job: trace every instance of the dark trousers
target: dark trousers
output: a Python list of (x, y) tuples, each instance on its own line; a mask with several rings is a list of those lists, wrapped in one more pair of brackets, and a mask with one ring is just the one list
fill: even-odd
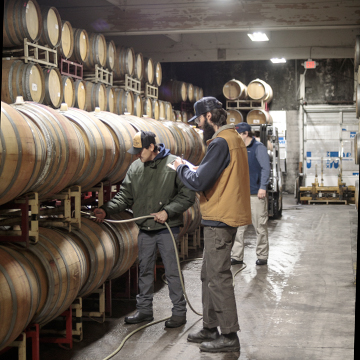
[[(154, 285), (154, 273), (157, 251), (158, 248), (164, 265), (166, 278), (168, 283), (169, 295), (173, 305), (172, 314), (178, 316), (186, 316), (186, 303), (181, 285), (173, 242), (170, 233), (146, 232), (140, 231), (138, 238), (138, 244), (139, 252), (138, 256), (139, 262), (139, 293), (137, 296), (137, 309), (144, 314), (153, 314), (153, 309), (152, 305), (153, 301)], [(174, 234), (175, 240), (178, 234)]]
[(204, 226), (204, 247), (203, 262), (201, 274), (202, 286), (203, 320), (203, 327), (206, 328), (220, 327), (222, 334), (239, 331), (239, 326), (233, 284), (233, 279), (231, 271), (231, 251), (234, 241), (237, 229), (232, 227), (216, 227)]

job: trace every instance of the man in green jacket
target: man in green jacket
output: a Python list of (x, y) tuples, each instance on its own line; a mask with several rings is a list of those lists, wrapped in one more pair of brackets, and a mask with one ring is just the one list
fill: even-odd
[(170, 234), (165, 224), (167, 222), (176, 238), (183, 222), (183, 213), (195, 202), (195, 192), (186, 188), (177, 175), (176, 171), (166, 165), (177, 158), (162, 144), (156, 144), (154, 133), (141, 131), (135, 134), (133, 141), (133, 147), (127, 151), (137, 156), (137, 160), (132, 163), (118, 192), (113, 199), (94, 211), (98, 222), (113, 214), (132, 208), (134, 218), (153, 214), (154, 218), (143, 219), (135, 221), (140, 229), (138, 237), (139, 258), (139, 293), (137, 297), (137, 310), (135, 314), (125, 318), (125, 322), (132, 324), (153, 320), (153, 314), (154, 270), (156, 258), (156, 248), (158, 247), (164, 266), (169, 289), (169, 295), (173, 305), (171, 318), (164, 323), (166, 327), (178, 327), (186, 323), (186, 303), (181, 285), (173, 242)]

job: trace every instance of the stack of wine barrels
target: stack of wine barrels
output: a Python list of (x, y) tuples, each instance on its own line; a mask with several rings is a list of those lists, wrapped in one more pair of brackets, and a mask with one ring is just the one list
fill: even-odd
[[(250, 101), (259, 102), (270, 103), (273, 97), (273, 92), (271, 86), (264, 81), (259, 79), (252, 80), (246, 87), (240, 80), (232, 79), (224, 84), (223, 89), (223, 94), (227, 100), (234, 101), (241, 100), (247, 103), (243, 106), (248, 109)], [(254, 108), (247, 112), (246, 117), (246, 122), (251, 125), (266, 124), (272, 124), (272, 119), (270, 113), (264, 109)], [(241, 110), (241, 106), (226, 109), (228, 113), (227, 122), (229, 124), (234, 124), (245, 121), (245, 110)]]

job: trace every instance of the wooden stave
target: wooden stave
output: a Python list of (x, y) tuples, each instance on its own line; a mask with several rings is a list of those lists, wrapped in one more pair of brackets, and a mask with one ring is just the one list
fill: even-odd
[[(56, 68), (47, 69), (49, 68), (43, 68), (45, 88), (45, 94), (44, 99), (42, 103), (53, 107), (58, 109), (61, 105), (61, 103), (63, 96), (63, 92), (61, 76), (60, 71)], [(52, 95), (53, 90), (55, 85), (59, 91), (56, 93), (58, 94)], [(50, 81), (55, 81), (53, 82)]]
[(86, 101), (86, 83), (84, 80), (76, 79), (74, 83), (74, 97), (75, 95), (74, 107), (78, 108), (81, 110), (85, 110), (87, 106)]

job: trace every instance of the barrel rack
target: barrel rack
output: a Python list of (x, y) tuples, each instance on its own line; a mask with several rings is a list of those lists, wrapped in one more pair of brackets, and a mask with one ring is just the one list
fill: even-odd
[(90, 81), (96, 83), (102, 83), (106, 85), (113, 86), (113, 72), (103, 68), (95, 64), (95, 72), (96, 73), (88, 72), (84, 74), (84, 80)]
[[(15, 48), (7, 50), (2, 49), (3, 57), (10, 55), (7, 60), (12, 60), (21, 59), (26, 63), (31, 62), (38, 63), (50, 67), (58, 67), (58, 62), (57, 53), (56, 49), (52, 49), (47, 46), (42, 46), (36, 43), (29, 42), (25, 37), (23, 47), (19, 48)], [(13, 56), (13, 54), (18, 53), (19, 56)]]
[(230, 110), (231, 109), (246, 110), (259, 109), (263, 110), (268, 111), (268, 104), (266, 103), (262, 100), (241, 100), (238, 99), (234, 100), (227, 100), (226, 103), (226, 109)]
[(71, 61), (67, 59), (61, 58), (60, 63), (60, 71), (61, 75), (69, 76), (73, 78), (82, 80), (83, 78), (83, 65), (76, 62)]

